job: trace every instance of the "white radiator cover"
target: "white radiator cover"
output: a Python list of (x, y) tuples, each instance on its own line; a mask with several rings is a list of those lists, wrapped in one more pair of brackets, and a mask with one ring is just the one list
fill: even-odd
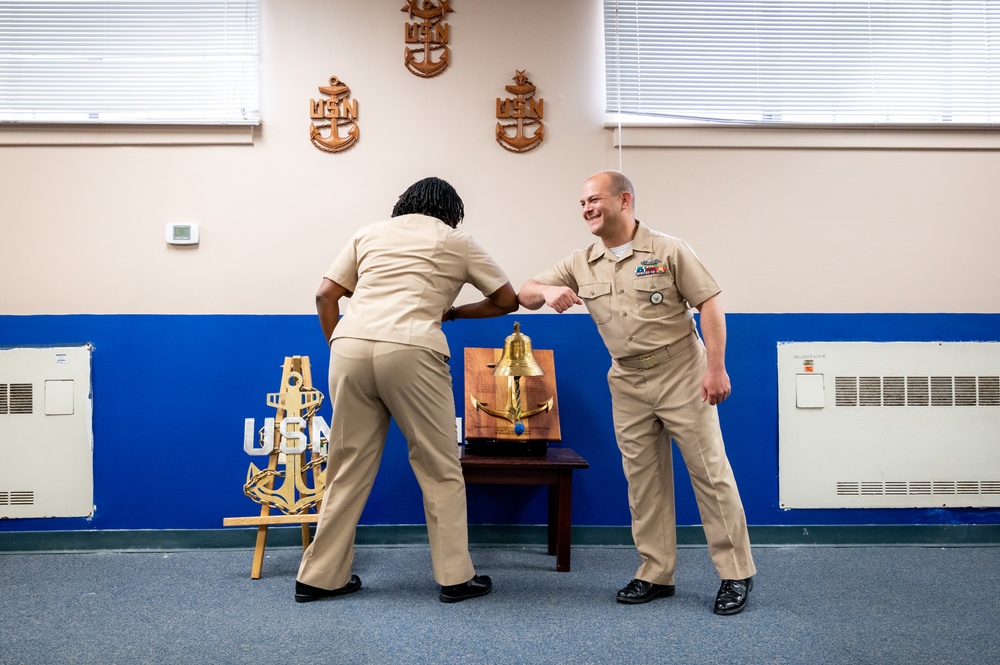
[(783, 508), (1000, 507), (1000, 343), (988, 342), (791, 342), (778, 344), (779, 504)]
[(0, 349), (0, 518), (57, 517), (93, 516), (93, 453), (91, 370), (91, 345), (84, 346), (7, 348)]

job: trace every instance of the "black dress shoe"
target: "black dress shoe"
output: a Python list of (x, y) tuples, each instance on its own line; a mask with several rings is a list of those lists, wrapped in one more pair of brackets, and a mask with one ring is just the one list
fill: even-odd
[(616, 599), (619, 603), (634, 604), (639, 604), (648, 602), (658, 597), (669, 597), (675, 594), (675, 585), (661, 585), (637, 579), (633, 579), (623, 588), (617, 592)]
[(718, 615), (732, 615), (742, 612), (748, 603), (749, 595), (753, 585), (752, 578), (747, 578), (742, 580), (723, 580), (714, 605), (713, 612)]
[(344, 586), (338, 589), (330, 590), (319, 588), (296, 581), (295, 590), (295, 602), (310, 602), (324, 598), (349, 594), (358, 591), (362, 585), (360, 578), (356, 575), (352, 575), (348, 583)]
[(484, 575), (476, 575), (470, 580), (462, 584), (442, 586), (439, 598), (441, 602), (448, 603), (458, 602), (467, 599), (485, 595), (491, 592), (492, 586), (491, 577)]

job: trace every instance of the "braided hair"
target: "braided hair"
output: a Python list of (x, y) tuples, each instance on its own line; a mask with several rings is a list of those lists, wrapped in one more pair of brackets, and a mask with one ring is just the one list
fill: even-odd
[(433, 177), (428, 177), (413, 184), (400, 196), (392, 211), (392, 217), (408, 214), (423, 214), (439, 219), (454, 229), (464, 219), (464, 204), (454, 188), (447, 182), (439, 178)]

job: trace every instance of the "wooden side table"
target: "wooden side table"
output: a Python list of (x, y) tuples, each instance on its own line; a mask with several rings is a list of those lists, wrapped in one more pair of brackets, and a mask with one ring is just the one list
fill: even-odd
[(572, 496), (572, 470), (589, 468), (589, 463), (572, 449), (560, 447), (549, 447), (545, 456), (525, 457), (465, 455), (461, 461), (466, 484), (501, 484), (548, 485), (548, 554), (556, 556), (556, 570), (560, 572), (570, 572)]

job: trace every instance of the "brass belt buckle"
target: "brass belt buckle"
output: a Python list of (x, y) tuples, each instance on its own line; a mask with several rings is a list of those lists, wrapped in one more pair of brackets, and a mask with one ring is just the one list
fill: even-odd
[(655, 354), (650, 354), (637, 358), (640, 369), (647, 370), (655, 366), (656, 366)]

